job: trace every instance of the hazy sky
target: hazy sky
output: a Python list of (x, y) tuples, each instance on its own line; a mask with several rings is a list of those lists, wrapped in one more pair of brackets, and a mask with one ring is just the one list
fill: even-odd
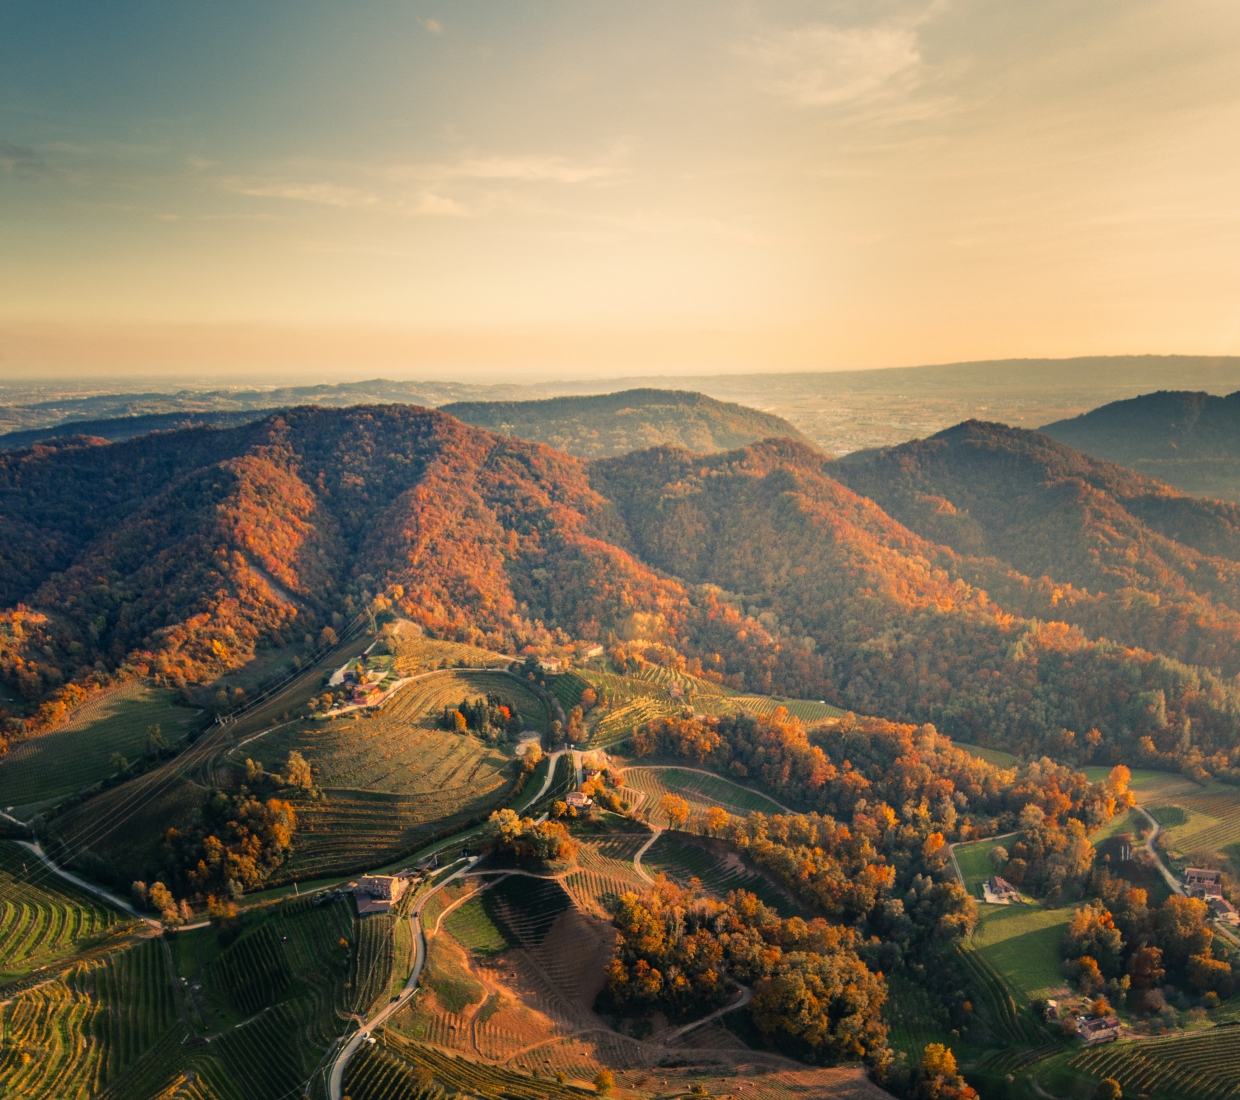
[(650, 370), (818, 369), (1001, 357), (1141, 352), (1240, 353), (1240, 5), (1234, 0), (955, 0), (928, 3), (452, 2), (0, 3), (0, 372), (331, 367), (349, 373), (535, 377)]

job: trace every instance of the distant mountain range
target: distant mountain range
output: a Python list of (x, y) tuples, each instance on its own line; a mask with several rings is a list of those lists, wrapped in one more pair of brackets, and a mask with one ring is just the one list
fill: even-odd
[(651, 446), (670, 445), (698, 453), (711, 453), (735, 448), (766, 438), (782, 437), (807, 442), (802, 434), (783, 418), (738, 404), (722, 402), (695, 392), (637, 389), (602, 395), (561, 397), (535, 401), (488, 402), (461, 402), (444, 405), (441, 410), (469, 424), (510, 436), (547, 444), (583, 458), (615, 456)]
[(1113, 402), (1077, 417), (1048, 424), (1039, 430), (1070, 446), (1145, 473), (1191, 493), (1240, 501), (1240, 390), (1225, 397), (1202, 392), (1158, 391), (1127, 400)]
[(710, 456), (666, 446), (590, 461), (464, 424), (443, 412), (397, 405), (286, 410), (235, 428), (159, 433), (112, 444), (59, 444), (0, 456), (0, 673), (22, 700), (6, 718), (5, 736), (20, 737), (52, 722), (100, 675), (113, 670), (187, 684), (187, 690), (320, 630), (382, 595), (430, 633), (509, 652), (576, 638), (643, 647), (649, 659), (678, 663), (748, 691), (826, 699), (854, 711), (938, 725), (959, 738), (1077, 762), (1136, 761), (1240, 776), (1240, 686), (1240, 515), (1235, 506), (1193, 498), (1029, 432), (969, 422), (933, 438), (837, 462), (795, 439), (770, 440)]

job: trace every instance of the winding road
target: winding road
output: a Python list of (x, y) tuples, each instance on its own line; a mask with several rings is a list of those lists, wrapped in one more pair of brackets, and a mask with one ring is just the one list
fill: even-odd
[(420, 899), (410, 917), (415, 947), (415, 961), (409, 977), (400, 994), (359, 1027), (358, 1031), (342, 1046), (331, 1066), (328, 1076), (328, 1100), (341, 1100), (343, 1077), (347, 1063), (363, 1042), (367, 1040), (373, 1031), (407, 1003), (416, 991), (425, 960), (427, 948), (421, 920), (421, 912), (428, 901), (450, 883), (470, 870), (480, 857), (473, 857), (461, 868), (448, 876)]

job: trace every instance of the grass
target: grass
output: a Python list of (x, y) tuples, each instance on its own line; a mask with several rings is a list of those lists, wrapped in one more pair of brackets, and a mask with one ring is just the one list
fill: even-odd
[(965, 882), (965, 887), (972, 896), (980, 900), (983, 896), (982, 885), (994, 872), (988, 855), (996, 847), (1006, 847), (1017, 837), (995, 838), (955, 846), (954, 852)]
[(1035, 998), (1052, 995), (1051, 990), (1063, 987), (1066, 983), (1062, 968), (1062, 944), (1067, 925), (1073, 913), (1073, 906), (1047, 909), (1032, 905), (1016, 905), (1002, 906), (984, 905), (979, 907), (980, 917), (971, 944), (1026, 1003)]
[(485, 988), (473, 978), (463, 966), (456, 954), (442, 936), (435, 936), (428, 944), (426, 961), (420, 982), (434, 992), (440, 1004), (449, 1012), (460, 1013), (469, 1005), (482, 1002), (485, 997)]
[(117, 751), (133, 763), (145, 752), (148, 726), (158, 725), (170, 744), (182, 738), (197, 723), (196, 713), (174, 704), (177, 693), (132, 681), (89, 701), (72, 715), (68, 724), (19, 744), (0, 760), (0, 808), (12, 806), (11, 814), (23, 819), (52, 803), (111, 776), (116, 770), (110, 759)]
[(508, 949), (510, 945), (504, 934), (489, 914), (481, 896), (471, 899), (448, 916), (444, 922), (444, 927), (462, 946), (475, 955), (488, 956), (500, 953)]

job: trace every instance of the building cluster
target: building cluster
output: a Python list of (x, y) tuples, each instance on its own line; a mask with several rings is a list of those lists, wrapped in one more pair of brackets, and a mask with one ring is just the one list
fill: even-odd
[(992, 875), (988, 880), (986, 885), (988, 893), (993, 896), (994, 901), (1001, 903), (1019, 902), (1021, 898), (1020, 894), (1016, 887), (1004, 878), (998, 875)]
[(1201, 899), (1206, 901), (1214, 918), (1232, 924), (1240, 924), (1240, 916), (1234, 906), (1223, 897), (1222, 886), (1222, 872), (1215, 870), (1189, 867), (1184, 870), (1184, 891), (1187, 896)]

